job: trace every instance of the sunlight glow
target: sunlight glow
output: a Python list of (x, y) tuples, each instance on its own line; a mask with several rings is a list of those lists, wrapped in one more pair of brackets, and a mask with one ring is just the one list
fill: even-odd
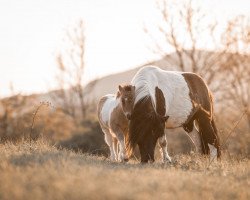
[[(104, 0), (100, 1), (76, 0), (72, 1), (62, 0), (44, 1), (40, 0), (36, 1), (28, 0), (15, 0), (9, 1), (5, 0), (1, 0), (0, 13), (0, 73), (1, 77), (0, 82), (0, 96), (10, 95), (9, 86), (12, 82), (15, 93), (29, 94), (35, 92), (44, 92), (57, 86), (54, 81), (56, 70), (56, 55), (60, 50), (65, 30), (80, 18), (86, 23), (86, 64), (85, 75), (86, 83), (91, 80), (108, 74), (126, 70), (147, 62), (158, 57), (148, 48), (150, 41), (143, 31), (143, 25), (145, 24), (150, 27), (154, 26), (158, 19), (157, 11), (154, 0)], [(248, 0), (229, 1), (223, 0), (219, 1), (213, 0), (206, 0), (201, 4), (209, 10), (213, 10), (214, 14), (220, 19), (231, 17), (236, 14), (246, 14), (250, 13), (250, 6)]]

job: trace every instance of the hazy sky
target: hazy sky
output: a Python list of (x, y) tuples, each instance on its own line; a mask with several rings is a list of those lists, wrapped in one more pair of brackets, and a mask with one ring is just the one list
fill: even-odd
[[(86, 24), (86, 81), (116, 72), (125, 70), (146, 62), (155, 58), (155, 56), (147, 47), (149, 43), (143, 31), (143, 23), (154, 24), (156, 20), (157, 12), (155, 5), (155, 0), (0, 0), (0, 96), (9, 95), (9, 86), (12, 82), (15, 91), (25, 94), (45, 91), (49, 88), (55, 86), (54, 80), (56, 65), (55, 58), (62, 45), (62, 39), (67, 28), (71, 26), (80, 18), (84, 20)], [(237, 14), (250, 14), (250, 0), (201, 0), (202, 3), (209, 11), (211, 8), (215, 15), (223, 18)]]

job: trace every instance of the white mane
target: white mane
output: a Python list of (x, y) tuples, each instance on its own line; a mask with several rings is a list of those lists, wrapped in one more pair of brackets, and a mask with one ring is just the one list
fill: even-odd
[[(148, 83), (150, 79), (150, 74), (148, 72), (150, 68), (146, 67), (148, 68), (143, 67), (145, 68), (141, 68), (136, 74), (130, 83), (136, 87), (135, 94), (135, 100), (134, 104), (135, 104), (140, 100), (145, 97), (155, 97), (154, 92)], [(155, 98), (153, 101), (155, 102)]]

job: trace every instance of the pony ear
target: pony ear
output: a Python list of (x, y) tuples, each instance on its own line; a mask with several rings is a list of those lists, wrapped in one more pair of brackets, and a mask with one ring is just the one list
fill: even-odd
[(119, 84), (118, 88), (121, 93), (123, 91), (123, 87), (120, 85)]
[(118, 90), (116, 95), (118, 99), (119, 96), (120, 97), (121, 94), (119, 90)]

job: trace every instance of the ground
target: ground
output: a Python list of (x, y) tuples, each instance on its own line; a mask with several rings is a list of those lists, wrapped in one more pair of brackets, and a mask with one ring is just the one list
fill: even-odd
[(248, 159), (240, 158), (223, 158), (221, 162), (213, 162), (208, 168), (209, 162), (208, 158), (195, 155), (179, 155), (173, 156), (174, 164), (162, 164), (159, 159), (153, 164), (142, 165), (136, 160), (132, 160), (127, 163), (115, 163), (104, 157), (72, 152), (68, 150), (59, 149), (50, 145), (43, 141), (34, 142), (30, 143), (24, 141), (18, 144), (8, 143), (0, 145), (0, 199), (76, 199), (250, 199), (250, 192), (249, 188), (250, 182), (250, 163)]

